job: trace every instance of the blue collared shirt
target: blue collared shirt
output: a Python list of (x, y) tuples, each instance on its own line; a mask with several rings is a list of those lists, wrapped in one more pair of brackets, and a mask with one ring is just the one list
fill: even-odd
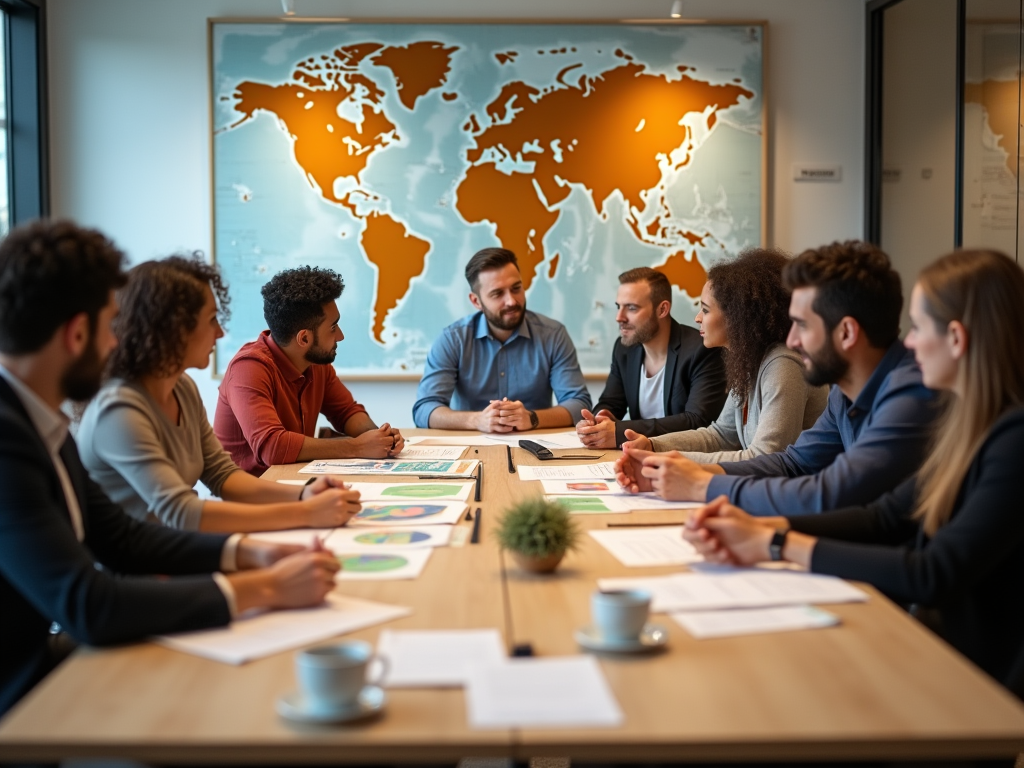
[(558, 404), (570, 412), (574, 423), (581, 419), (581, 409), (591, 407), (591, 400), (579, 366), (575, 348), (564, 326), (556, 321), (527, 310), (523, 322), (504, 344), (492, 336), (483, 313), (478, 312), (463, 318), (445, 328), (431, 347), (413, 409), (414, 421), (417, 427), (428, 427), (430, 414), (438, 407), (446, 406), (458, 411), (482, 411), (494, 399), (520, 400), (529, 411), (552, 407), (552, 393)]
[(726, 494), (730, 502), (755, 515), (789, 515), (813, 513), (871, 502), (920, 469), (937, 413), (935, 392), (926, 388), (912, 354), (898, 340), (893, 343), (853, 403), (836, 386), (832, 386), (826, 408), (813, 427), (803, 432), (784, 452), (759, 456), (742, 462), (721, 463), (726, 475), (713, 477), (708, 488), (707, 500)]

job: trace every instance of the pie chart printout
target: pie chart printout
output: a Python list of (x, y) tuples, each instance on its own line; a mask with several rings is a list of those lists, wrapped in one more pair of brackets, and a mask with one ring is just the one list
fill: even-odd
[(370, 532), (357, 535), (353, 541), (363, 545), (404, 546), (420, 543), (430, 540), (431, 536), (423, 531), (396, 531), (392, 532)]
[(389, 554), (384, 555), (370, 554), (339, 555), (338, 559), (344, 571), (352, 572), (375, 573), (395, 570), (407, 566), (410, 562), (402, 556)]
[(406, 504), (365, 504), (358, 516), (362, 520), (379, 522), (384, 521), (402, 521), (428, 518), (443, 512), (447, 507), (442, 504), (427, 504), (410, 503)]

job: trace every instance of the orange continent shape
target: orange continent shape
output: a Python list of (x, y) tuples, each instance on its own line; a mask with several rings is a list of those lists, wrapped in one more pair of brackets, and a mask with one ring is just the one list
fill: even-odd
[(702, 289), (707, 277), (705, 270), (696, 257), (696, 252), (691, 253), (689, 258), (682, 252), (678, 252), (668, 257), (664, 264), (653, 268), (665, 275), (671, 283), (691, 297), (695, 298), (700, 296)]
[(445, 47), (441, 42), (421, 41), (405, 46), (387, 47), (369, 60), (373, 63), (388, 68), (395, 75), (399, 99), (406, 108), (412, 111), (418, 99), (444, 84), (451, 67), (451, 56), (459, 47)]
[(1006, 164), (1012, 175), (1017, 176), (1018, 95), (1019, 87), (1017, 80), (1005, 81), (987, 80), (980, 83), (966, 83), (964, 101), (980, 104), (987, 113), (990, 129), (997, 137), (997, 143), (1008, 155)]
[[(250, 118), (258, 109), (274, 114), (281, 120), (294, 140), (295, 159), (311, 181), (318, 187), (322, 196), (331, 202), (343, 202), (333, 192), (334, 179), (348, 177), (358, 180), (372, 152), (386, 143), (386, 136), (396, 128), (385, 116), (368, 105), (363, 105), (361, 131), (352, 123), (338, 116), (337, 107), (349, 94), (347, 90), (318, 91), (292, 84), (274, 86), (255, 82), (242, 82), (236, 89), (237, 101), (235, 109)], [(346, 138), (356, 142), (360, 148), (346, 142)]]
[(429, 242), (409, 233), (403, 224), (384, 213), (372, 212), (365, 220), (365, 226), (360, 237), (360, 244), (368, 260), (377, 268), (378, 282), (373, 311), (372, 336), (383, 344), (384, 323), (387, 313), (394, 309), (409, 290), (412, 279), (424, 272), (425, 258), (431, 247)]
[(497, 237), (503, 247), (513, 251), (517, 256), (525, 290), (529, 288), (537, 268), (545, 259), (543, 239), (557, 220), (560, 212), (548, 210), (540, 200), (534, 187), (532, 175), (517, 173), (509, 175), (498, 170), (493, 164), (488, 163), (470, 167), (457, 188), (456, 208), (467, 221), (474, 223), (488, 221), (495, 224)]

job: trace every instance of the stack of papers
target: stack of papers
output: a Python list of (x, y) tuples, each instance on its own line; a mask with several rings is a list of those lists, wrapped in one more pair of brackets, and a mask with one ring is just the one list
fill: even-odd
[(559, 462), (542, 465), (517, 465), (517, 470), (521, 480), (615, 480), (614, 462), (595, 462), (577, 465)]
[(409, 615), (410, 609), (330, 593), (321, 607), (276, 611), (241, 616), (225, 628), (167, 635), (154, 638), (157, 643), (173, 649), (229, 664), (239, 664), (342, 634)]
[(342, 475), (351, 474), (420, 475), (439, 475), (455, 477), (469, 477), (476, 471), (479, 460), (443, 460), (421, 459), (411, 460), (389, 459), (330, 459), (311, 462), (299, 470), (299, 474), (331, 474)]
[[(561, 502), (573, 512), (609, 513), (626, 512), (634, 510), (681, 509), (695, 508), (703, 506), (702, 502), (668, 501), (660, 498), (650, 492), (635, 494), (628, 493), (612, 479), (542, 479), (543, 490), (549, 499)], [(583, 499), (590, 499), (589, 504)]]
[(834, 626), (839, 624), (839, 618), (835, 615), (809, 605), (779, 607), (690, 612), (672, 612), (671, 617), (696, 639), (701, 639), (749, 634), (757, 634)]
[(633, 567), (680, 565), (702, 561), (703, 557), (682, 537), (683, 526), (653, 526), (646, 527), (590, 530), (589, 534), (611, 553), (625, 566)]

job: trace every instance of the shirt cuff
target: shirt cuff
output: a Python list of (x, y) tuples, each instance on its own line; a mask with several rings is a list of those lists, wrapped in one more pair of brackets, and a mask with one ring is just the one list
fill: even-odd
[(223, 573), (215, 572), (211, 575), (214, 581), (223, 594), (228, 607), (231, 618), (234, 619), (237, 615), (237, 604), (235, 592), (228, 578)]
[(720, 495), (726, 495), (729, 499), (730, 503), (735, 503), (732, 494), (733, 488), (739, 477), (726, 475), (714, 475), (711, 479), (708, 486), (706, 494), (705, 502), (715, 498)]
[(220, 564), (220, 571), (224, 573), (234, 572), (238, 570), (237, 563), (237, 550), (240, 542), (246, 534), (241, 533), (237, 533), (231, 535), (226, 541), (222, 550)]

